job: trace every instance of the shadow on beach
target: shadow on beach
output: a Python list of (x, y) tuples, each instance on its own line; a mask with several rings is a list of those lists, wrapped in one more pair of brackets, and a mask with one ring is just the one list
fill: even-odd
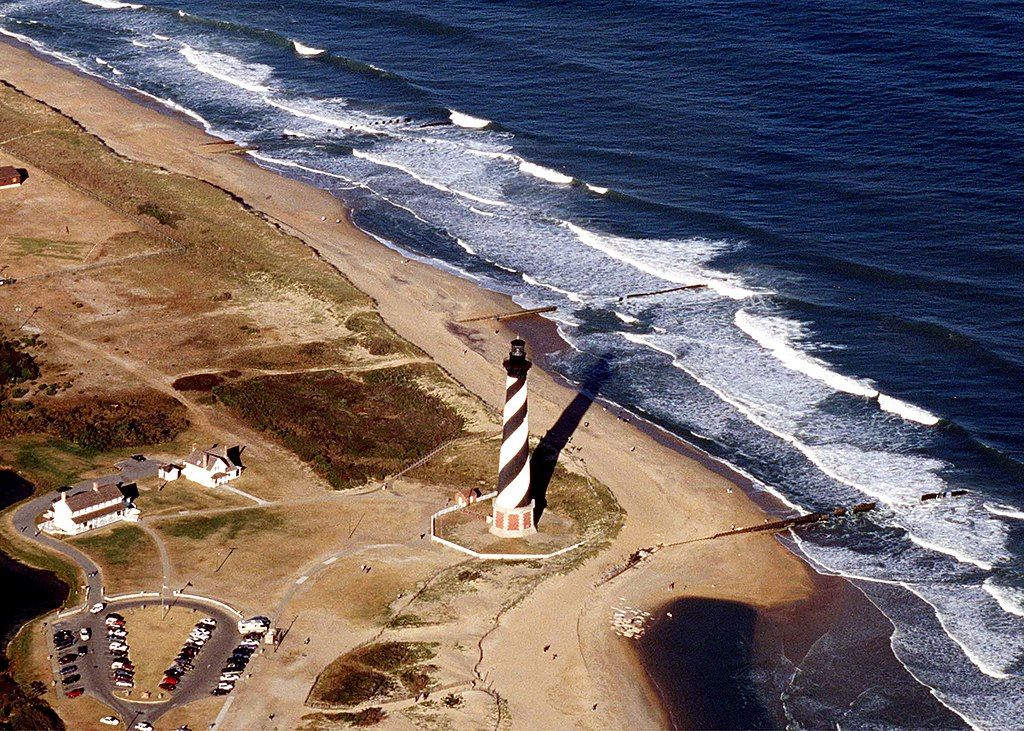
[(531, 455), (530, 465), (531, 477), (531, 487), (536, 503), (534, 513), (534, 524), (538, 525), (546, 507), (546, 494), (556, 466), (559, 455), (563, 451), (610, 374), (610, 365), (608, 361), (599, 357), (586, 374), (575, 397), (541, 439)]

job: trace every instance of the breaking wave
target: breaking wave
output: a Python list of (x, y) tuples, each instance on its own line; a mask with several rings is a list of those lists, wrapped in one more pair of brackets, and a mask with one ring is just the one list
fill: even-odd
[(997, 503), (985, 502), (983, 507), (991, 513), (1002, 517), (1020, 520), (1024, 520), (1024, 510), (1015, 507)]
[(474, 117), (470, 115), (453, 110), (450, 110), (449, 116), (452, 123), (457, 126), (469, 129), (484, 129), (491, 125), (491, 121), (486, 119)]
[(186, 44), (178, 52), (194, 67), (202, 73), (234, 86), (251, 92), (265, 94), (270, 92), (270, 88), (267, 84), (274, 70), (269, 66), (256, 63), (248, 64), (232, 56), (214, 51), (200, 51)]
[(549, 182), (561, 185), (568, 185), (574, 182), (573, 177), (549, 168), (525, 160), (519, 163), (519, 169), (525, 173)]
[(879, 392), (869, 380), (842, 375), (834, 371), (823, 361), (795, 347), (794, 342), (805, 340), (806, 333), (803, 325), (784, 318), (764, 315), (755, 315), (741, 308), (734, 317), (735, 324), (756, 342), (769, 351), (788, 368), (824, 383), (836, 390), (876, 401), (881, 409), (900, 416), (907, 420), (930, 426), (938, 424), (939, 418), (917, 406)]
[(128, 9), (137, 10), (143, 8), (143, 5), (139, 4), (122, 2), (118, 0), (81, 0), (81, 2), (101, 8), (109, 10), (124, 9)]
[(327, 51), (308, 46), (296, 40), (292, 40), (292, 44), (296, 53), (301, 56), (306, 57), (314, 57), (322, 55)]
[(997, 602), (1003, 610), (1009, 614), (1024, 617), (1024, 588), (1003, 585), (996, 583), (995, 577), (989, 577), (983, 583), (983, 587)]

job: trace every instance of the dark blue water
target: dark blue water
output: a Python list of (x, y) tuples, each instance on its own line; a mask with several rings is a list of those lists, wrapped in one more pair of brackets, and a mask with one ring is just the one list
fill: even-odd
[[(977, 727), (1014, 728), (1024, 716), (1024, 346), (1024, 22), (1020, 4), (992, 2), (877, 3), (534, 3), (179, 0), (131, 6), (111, 0), (0, 0), (0, 26), (108, 81), (152, 95), (221, 135), (259, 146), (259, 163), (332, 190), (354, 209), (357, 223), (381, 239), (533, 305), (556, 304), (559, 328), (574, 348), (557, 367), (582, 383), (603, 358), (601, 393), (730, 461), (797, 510), (874, 500), (882, 507), (873, 521), (839, 532), (803, 535), (798, 548), (823, 570), (863, 578), (881, 588), (870, 597), (898, 627), (892, 643), (899, 660), (943, 702)], [(970, 489), (968, 498), (920, 505), (921, 492)], [(687, 284), (706, 287), (619, 302), (619, 295)]]

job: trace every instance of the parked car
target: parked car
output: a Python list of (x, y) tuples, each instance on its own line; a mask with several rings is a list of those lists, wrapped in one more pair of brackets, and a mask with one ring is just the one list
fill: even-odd
[(101, 613), (106, 606), (105, 602), (98, 602), (90, 607), (90, 613), (95, 614)]
[(124, 621), (124, 616), (116, 612), (111, 612), (106, 615), (105, 620), (119, 620)]
[(80, 645), (77, 649), (78, 655), (81, 656), (85, 656), (88, 652), (88, 647), (85, 645)]
[(129, 648), (126, 644), (121, 643), (117, 642), (112, 642), (109, 646), (111, 651), (123, 651), (127, 652)]
[(81, 675), (76, 673), (65, 678), (61, 681), (62, 685), (67, 686), (73, 685), (81, 680)]
[(130, 661), (124, 660), (116, 660), (111, 663), (111, 669), (121, 669), (134, 670), (134, 665)]
[(255, 616), (245, 620), (239, 620), (238, 625), (238, 630), (240, 634), (259, 633), (265, 633), (270, 629), (271, 623), (270, 619), (264, 616)]
[(114, 682), (115, 687), (126, 688), (133, 688), (135, 683), (124, 681), (118, 680)]
[(81, 696), (85, 693), (83, 688), (76, 688), (66, 692), (65, 694), (67, 698), (76, 698)]
[(100, 718), (99, 722), (105, 725), (115, 726), (121, 724), (118, 718), (109, 715)]
[(72, 674), (78, 670), (77, 665), (74, 664), (70, 665), (66, 665), (59, 670), (60, 674), (66, 676)]
[(141, 720), (136, 723), (134, 727), (136, 731), (153, 731), (153, 725), (147, 721)]
[(173, 693), (176, 688), (176, 685), (164, 682), (159, 684), (157, 687), (165, 691)]
[(69, 663), (74, 662), (78, 659), (78, 655), (74, 653), (70, 653), (63, 655), (58, 658), (58, 663), (63, 665)]
[(231, 691), (231, 689), (216, 687), (211, 691), (211, 695), (218, 696), (223, 696), (229, 694)]
[(86, 627), (82, 627), (79, 632), (80, 639), (83, 641), (87, 641), (91, 638), (91, 633), (90, 629)]

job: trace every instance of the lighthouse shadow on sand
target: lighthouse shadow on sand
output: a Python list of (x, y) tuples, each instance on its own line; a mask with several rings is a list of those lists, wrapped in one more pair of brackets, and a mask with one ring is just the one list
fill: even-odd
[(600, 393), (600, 389), (611, 373), (610, 363), (602, 357), (597, 357), (580, 384), (578, 393), (551, 427), (540, 440), (531, 457), (530, 464), (531, 490), (535, 499), (534, 524), (538, 526), (547, 504), (546, 496), (559, 456), (566, 446), (593, 402)]

